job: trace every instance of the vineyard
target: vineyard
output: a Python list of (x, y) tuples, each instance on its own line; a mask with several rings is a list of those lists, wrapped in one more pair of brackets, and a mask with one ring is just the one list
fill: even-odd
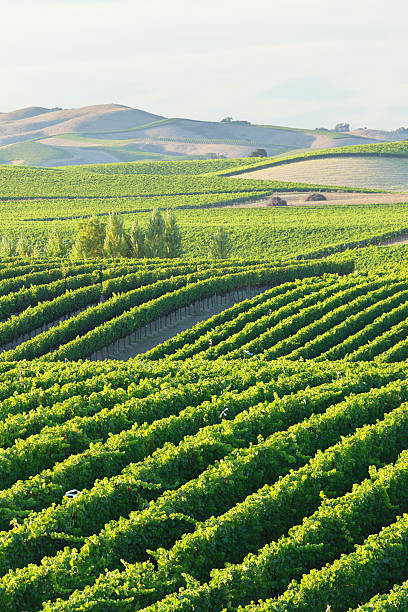
[[(313, 191), (321, 185), (252, 179), (241, 170), (258, 170), (272, 162), (252, 158), (110, 164), (56, 168), (0, 167), (0, 206), (3, 236), (28, 235), (41, 244), (53, 227), (68, 245), (81, 217), (121, 212), (125, 229), (136, 219), (144, 231), (153, 208), (175, 209), (182, 238), (182, 257), (170, 259), (126, 258), (44, 258), (35, 253), (0, 259), (0, 612), (267, 612), (357, 612), (408, 610), (408, 245), (402, 244), (408, 235), (408, 205), (404, 203), (365, 204), (230, 208), (224, 206), (264, 199), (277, 191)], [(335, 149), (336, 154), (392, 157), (408, 155), (406, 142)], [(220, 226), (227, 229), (234, 250), (230, 258), (209, 259), (210, 238)], [(290, 168), (288, 155), (278, 168)]]
[(366, 275), (358, 274), (341, 278), (330, 276), (324, 279), (305, 279), (300, 282), (283, 284), (247, 301), (241, 303), (167, 341), (144, 355), (143, 359), (156, 359), (167, 357), (171, 360), (181, 360), (198, 355), (203, 359), (212, 361), (220, 357), (231, 359), (245, 358), (268, 361), (283, 357), (293, 360), (305, 359), (332, 360), (395, 362), (408, 359), (408, 277), (396, 274), (377, 274)]
[[(264, 260), (105, 260), (68, 264), (60, 260), (2, 260), (0, 267), (0, 469), (0, 609), (7, 611), (116, 611), (327, 610), (372, 610), (403, 608), (407, 597), (408, 560), (407, 492), (408, 404), (408, 276), (402, 267), (353, 271), (353, 262), (339, 259), (269, 263)], [(192, 311), (211, 310), (221, 300), (219, 312), (128, 361), (109, 360), (125, 347), (137, 347), (148, 333), (169, 329)]]
[[(0, 174), (0, 192), (2, 200), (12, 199), (16, 200), (30, 198), (57, 198), (124, 197), (213, 194), (217, 192), (221, 194), (254, 191), (293, 190), (297, 189), (312, 190), (323, 186), (309, 184), (299, 185), (273, 181), (255, 181), (245, 178), (239, 179), (220, 176), (215, 172), (203, 172), (180, 174), (178, 162), (162, 162), (156, 173), (130, 172), (125, 168), (125, 172), (111, 171), (97, 171), (84, 171), (83, 167), (76, 167), (66, 170), (1, 166)], [(134, 166), (148, 167), (153, 162), (136, 162)], [(201, 162), (190, 162), (192, 168)], [(204, 170), (209, 169), (204, 160)], [(113, 163), (114, 168), (122, 165)], [(170, 172), (174, 166), (176, 173)], [(161, 170), (167, 166), (167, 172)]]
[[(14, 237), (20, 234), (28, 235), (42, 247), (52, 229), (57, 229), (66, 242), (72, 241), (79, 219), (93, 215), (106, 216), (112, 211), (123, 215), (125, 225), (130, 226), (135, 219), (143, 225), (153, 208), (177, 210), (185, 239), (184, 255), (206, 257), (209, 249), (203, 242), (203, 234), (222, 224), (223, 207), (265, 200), (277, 191), (302, 191), (309, 192), (322, 187), (326, 190), (350, 192), (348, 188), (286, 182), (231, 178), (217, 175), (220, 169), (231, 169), (244, 163), (251, 166), (256, 163), (253, 158), (245, 160), (214, 160), (124, 163), (69, 167), (62, 169), (0, 166), (0, 213), (2, 220), (1, 232)], [(248, 234), (242, 237), (240, 225), (248, 226), (246, 221), (239, 219), (237, 224), (231, 223), (237, 245), (236, 255), (255, 258), (264, 257), (266, 252), (256, 253), (258, 242), (252, 238), (257, 227), (250, 227), (252, 251), (241, 252), (242, 241), (248, 243)], [(273, 248), (273, 253), (267, 248), (268, 255), (276, 255), (274, 234), (276, 213), (266, 209), (262, 209), (267, 222), (261, 221), (262, 230), (265, 235), (262, 250), (267, 242)], [(399, 216), (397, 224), (391, 220), (385, 231), (398, 228), (402, 225)], [(365, 234), (372, 236), (379, 233), (376, 227), (373, 231), (365, 229)], [(295, 226), (301, 230), (304, 221), (297, 218)], [(319, 236), (318, 242), (329, 243), (326, 237)], [(207, 215), (210, 207), (215, 215)], [(360, 190), (371, 194), (369, 189)]]
[[(333, 206), (291, 206), (279, 208), (265, 208), (265, 202), (275, 191), (286, 191), (288, 200), (292, 191), (314, 191), (319, 185), (236, 178), (217, 175), (220, 168), (233, 168), (244, 162), (250, 167), (258, 163), (253, 158), (245, 160), (211, 160), (168, 162), (144, 162), (73, 167), (62, 170), (53, 169), (4, 166), (0, 168), (0, 212), (2, 220), (1, 238), (6, 234), (15, 240), (22, 234), (27, 235), (42, 250), (51, 231), (57, 229), (66, 244), (71, 244), (81, 218), (96, 215), (105, 217), (112, 211), (123, 215), (124, 225), (129, 228), (136, 219), (142, 227), (147, 224), (152, 208), (175, 210), (183, 238), (183, 257), (208, 257), (208, 239), (221, 225), (228, 227), (234, 246), (234, 257), (284, 259), (326, 249), (342, 250), (344, 245), (357, 246), (363, 241), (375, 244), (392, 236), (406, 235), (408, 228), (408, 207), (402, 198), (392, 205), (371, 203)], [(230, 208), (236, 206), (260, 201), (264, 203), (260, 208)], [(324, 190), (351, 192), (351, 188), (340, 188), (333, 186)]]
[(210, 302), (217, 296), (232, 296), (234, 291), (279, 286), (271, 291), (280, 293), (286, 282), (327, 273), (350, 272), (350, 262), (341, 263), (329, 262), (279, 264), (269, 267), (265, 262), (233, 260), (212, 264), (205, 261), (185, 261), (176, 263), (169, 260), (143, 260), (143, 263), (124, 264), (114, 260), (104, 268), (98, 262), (68, 266), (57, 259), (54, 264), (40, 261), (25, 266), (5, 265), (0, 271), (0, 361), (42, 358), (57, 360), (86, 358), (104, 349), (104, 355), (141, 338), (141, 328), (146, 335), (146, 327), (161, 321), (160, 325), (169, 323), (171, 314), (176, 311), (179, 319), (192, 304), (200, 303), (200, 307), (211, 306)]

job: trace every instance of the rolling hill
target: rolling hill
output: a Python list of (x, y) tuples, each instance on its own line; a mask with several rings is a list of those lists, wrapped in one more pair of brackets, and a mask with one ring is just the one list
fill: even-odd
[(33, 106), (8, 112), (0, 113), (0, 162), (14, 165), (53, 166), (130, 161), (145, 159), (192, 159), (224, 157), (230, 158), (245, 157), (255, 148), (264, 148), (270, 156), (281, 155), (290, 151), (329, 148), (347, 145), (355, 145), (403, 139), (404, 133), (369, 130), (358, 130), (354, 132), (340, 134), (333, 131), (291, 128), (272, 125), (258, 125), (243, 121), (219, 122), (203, 121), (181, 118), (167, 118), (163, 116), (117, 104), (102, 104), (73, 109), (47, 108)]

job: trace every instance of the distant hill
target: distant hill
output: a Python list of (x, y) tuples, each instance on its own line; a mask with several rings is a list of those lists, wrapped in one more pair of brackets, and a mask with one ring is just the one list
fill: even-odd
[(254, 148), (264, 148), (269, 156), (280, 155), (293, 151), (372, 143), (403, 139), (404, 135), (394, 132), (363, 130), (341, 134), (327, 130), (306, 130), (269, 125), (258, 125), (247, 122), (214, 122), (177, 118), (169, 118), (117, 104), (105, 104), (72, 109), (29, 107), (0, 114), (0, 163), (40, 166), (53, 166), (130, 161), (145, 159), (195, 159), (225, 157), (230, 158), (247, 157)]
[(9, 122), (34, 117), (42, 114), (54, 112), (62, 109), (52, 109), (40, 107), (25, 107), (27, 108), (20, 109), (13, 111), (5, 113), (0, 113), (0, 121), (5, 121)]

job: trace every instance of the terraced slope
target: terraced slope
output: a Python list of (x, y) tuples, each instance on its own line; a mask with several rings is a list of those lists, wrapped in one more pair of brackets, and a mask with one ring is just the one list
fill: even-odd
[[(1, 419), (0, 424), (2, 487), (0, 494), (0, 604), (2, 611), (71, 610), (235, 610), (261, 597), (260, 609), (307, 609), (312, 597), (341, 611), (362, 603), (408, 578), (405, 538), (406, 518), (398, 519), (407, 505), (407, 470), (408, 392), (406, 363), (390, 365), (277, 361), (218, 360), (214, 363), (193, 358), (184, 362), (74, 363), (38, 361), (0, 364)], [(386, 574), (362, 582), (358, 570), (366, 576), (386, 563)], [(396, 561), (389, 565), (390, 551), (398, 540)], [(363, 557), (379, 541), (378, 556)], [(343, 583), (347, 573), (347, 603)]]

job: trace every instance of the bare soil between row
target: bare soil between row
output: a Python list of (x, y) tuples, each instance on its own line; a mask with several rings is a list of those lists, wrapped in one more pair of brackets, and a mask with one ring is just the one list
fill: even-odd
[(225, 297), (222, 302), (207, 309), (186, 316), (175, 322), (169, 327), (160, 330), (140, 340), (122, 348), (108, 359), (126, 361), (140, 355), (142, 358), (144, 353), (182, 332), (191, 328), (199, 322), (205, 321), (238, 303), (268, 289), (266, 287), (258, 290), (254, 290), (250, 296), (241, 299), (237, 299), (232, 296)]
[[(306, 201), (310, 192), (277, 192), (277, 195), (287, 201), (287, 206), (305, 206), (320, 207), (328, 205), (368, 205), (385, 204), (389, 205), (394, 204), (408, 204), (408, 192), (378, 193), (337, 192), (325, 191), (318, 191), (326, 197), (326, 200), (318, 202), (314, 201)], [(221, 207), (230, 208), (259, 208), (268, 207), (270, 196), (249, 202), (233, 203), (224, 205)]]

